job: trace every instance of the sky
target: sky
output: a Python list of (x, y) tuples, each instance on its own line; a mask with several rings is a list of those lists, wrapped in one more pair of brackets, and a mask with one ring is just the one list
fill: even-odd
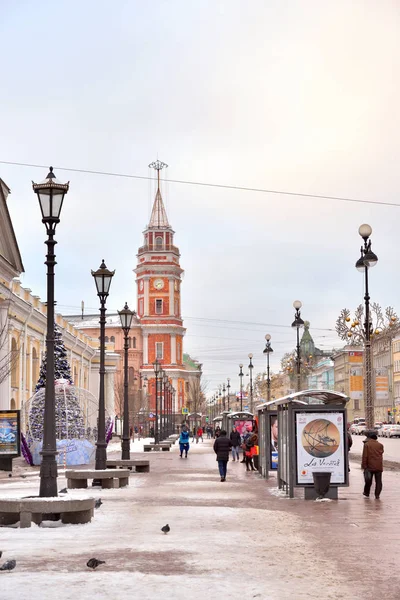
[(56, 300), (60, 313), (78, 312), (82, 300), (92, 313), (99, 306), (90, 270), (99, 267), (102, 257), (115, 272), (108, 304), (111, 311), (136, 302), (133, 268), (150, 213), (154, 184), (148, 180), (75, 172), (61, 169), (80, 169), (149, 177), (148, 163), (158, 158), (169, 165), (162, 191), (185, 273), (182, 289), (182, 310), (187, 329), (185, 350), (202, 362), (209, 396), (230, 376), (232, 391), (239, 390), (239, 363), (248, 364), (248, 354), (253, 352), (254, 374), (265, 369), (264, 335), (271, 333), (273, 371), (279, 370), (281, 357), (295, 346), (293, 300), (303, 301), (302, 318), (310, 321), (315, 344), (325, 351), (342, 345), (333, 328), (341, 308), (355, 309), (363, 299), (363, 278), (354, 267), (360, 248), (359, 225), (365, 222), (373, 226), (372, 245), (380, 261), (370, 275), (371, 300), (399, 309), (400, 286), (396, 248), (400, 207), (173, 183), (180, 180), (400, 204), (399, 137), (400, 7), (396, 1), (250, 0), (93, 1), (0, 0), (0, 41), (2, 81), (0, 100), (0, 160), (42, 166), (38, 168), (0, 164), (0, 176), (10, 187), (9, 207), (24, 263), (23, 285), (45, 300), (44, 229), (30, 182), (43, 180), (51, 163), (59, 180), (71, 182), (57, 230)]

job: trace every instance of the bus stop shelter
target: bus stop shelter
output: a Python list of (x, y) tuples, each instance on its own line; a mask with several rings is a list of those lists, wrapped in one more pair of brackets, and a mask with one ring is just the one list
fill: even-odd
[(328, 481), (328, 490), (326, 494), (328, 498), (338, 498), (338, 487), (348, 486), (348, 458), (346, 405), (350, 398), (339, 392), (324, 390), (304, 390), (264, 404), (258, 407), (261, 436), (260, 461), (263, 461), (264, 477), (271, 466), (271, 451), (271, 419), (276, 413), (278, 433), (277, 466), (278, 486), (292, 498), (296, 487), (304, 487), (306, 500), (318, 497), (316, 490), (324, 475)]

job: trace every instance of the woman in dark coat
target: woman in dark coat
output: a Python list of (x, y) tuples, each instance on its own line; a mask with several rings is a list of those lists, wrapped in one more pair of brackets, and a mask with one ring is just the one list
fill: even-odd
[(246, 467), (246, 471), (251, 471), (249, 470), (255, 471), (256, 469), (254, 468), (253, 461), (254, 449), (258, 442), (258, 434), (254, 433), (248, 437), (245, 443), (245, 455)]
[(221, 482), (226, 481), (227, 469), (227, 463), (229, 459), (229, 455), (232, 444), (229, 438), (226, 437), (228, 433), (224, 430), (221, 430), (220, 435), (216, 439), (214, 443), (214, 452), (217, 454), (216, 459), (218, 463), (219, 471), (221, 478)]

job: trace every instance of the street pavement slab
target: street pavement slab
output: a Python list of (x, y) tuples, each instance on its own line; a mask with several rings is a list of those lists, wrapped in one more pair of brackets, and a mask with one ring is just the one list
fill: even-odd
[[(362, 474), (359, 463), (351, 462), (351, 486), (339, 490), (339, 501), (316, 502), (303, 500), (303, 490), (297, 490), (295, 499), (287, 499), (277, 490), (275, 475), (266, 481), (258, 473), (246, 472), (244, 464), (229, 461), (227, 481), (221, 484), (211, 440), (191, 445), (188, 458), (180, 459), (177, 444), (168, 452), (141, 454), (137, 443), (131, 456), (150, 459), (150, 473), (131, 473), (129, 487), (115, 490), (69, 490), (70, 497), (101, 497), (103, 502), (90, 524), (75, 526), (50, 522), (27, 529), (4, 527), (0, 529), (1, 562), (13, 558), (17, 560), (17, 567), (10, 573), (0, 572), (0, 599), (73, 600), (139, 598), (143, 600), (184, 600), (223, 595), (232, 600), (259, 598), (279, 600), (400, 599), (400, 529), (397, 509), (400, 491), (400, 471), (393, 470), (384, 472), (381, 501), (362, 497)], [(28, 467), (18, 458), (12, 478), (0, 473), (0, 497), (38, 494), (38, 467)], [(107, 561), (92, 573), (86, 566), (87, 560), (93, 557)], [(160, 531), (167, 522), (172, 530), (166, 535)], [(118, 445), (113, 444), (109, 457), (116, 457)], [(67, 483), (60, 470), (59, 490)]]

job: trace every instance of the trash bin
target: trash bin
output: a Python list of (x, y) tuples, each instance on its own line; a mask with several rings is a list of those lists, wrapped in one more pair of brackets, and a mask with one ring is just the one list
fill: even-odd
[(330, 487), (331, 472), (313, 472), (314, 488), (318, 499), (323, 499), (328, 492)]

